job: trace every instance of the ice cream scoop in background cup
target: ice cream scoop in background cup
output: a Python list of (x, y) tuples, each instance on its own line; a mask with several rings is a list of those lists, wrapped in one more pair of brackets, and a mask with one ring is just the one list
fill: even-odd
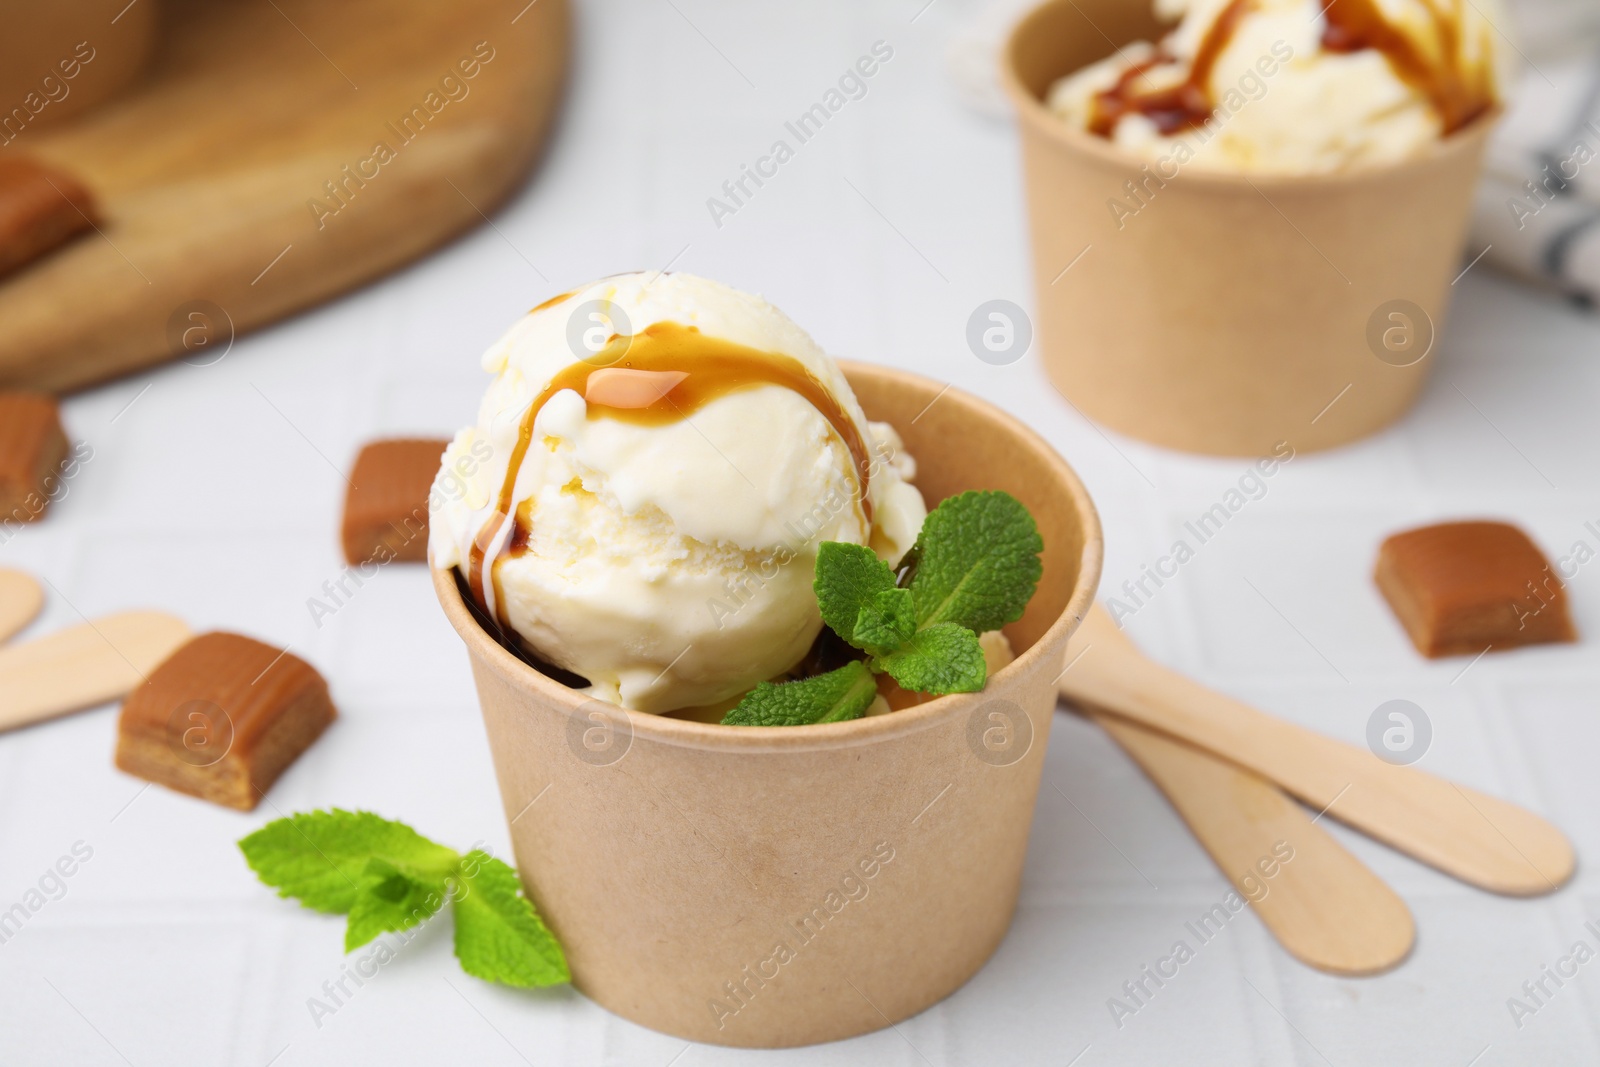
[[(1410, 408), (1436, 356), (1452, 281), (1457, 276), (1483, 147), (1499, 111), (1489, 112), (1405, 162), (1324, 175), (1276, 176), (1183, 169), (1163, 183), (1150, 179), (1149, 162), (1059, 118), (1042, 103), (1054, 82), (1137, 40), (1157, 40), (1163, 31), (1146, 0), (1051, 0), (1022, 17), (1001, 52), (1001, 79), (1019, 117), (1034, 265), (1040, 350), (1055, 387), (1083, 414), (1127, 435), (1172, 448), (1220, 455), (1265, 455), (1282, 441), (1301, 451), (1332, 447), (1375, 433)], [(1110, 210), (1112, 199), (1138, 207), (1132, 216)], [(1139, 201), (1129, 198), (1129, 181), (1144, 191)]]
[(732, 727), (632, 712), (587, 699), (513, 656), (475, 621), (452, 570), (433, 570), (439, 600), (469, 652), (518, 865), (525, 887), (565, 947), (577, 987), (605, 1007), (637, 1023), (696, 1042), (748, 1047), (783, 1047), (841, 1039), (889, 1026), (939, 1001), (966, 982), (999, 946), (1012, 918), (1067, 640), (1094, 598), (1103, 548), (1097, 515), (1078, 477), (1043, 440), (1001, 410), (939, 383), (891, 369), (844, 363), (845, 375), (869, 418), (893, 423), (920, 465), (916, 483), (930, 503), (973, 488), (1005, 490), (1028, 506), (1044, 538), (1043, 578), (1023, 618), (1005, 630), (1018, 656), (978, 693), (944, 696), (905, 710), (848, 722), (789, 728)]

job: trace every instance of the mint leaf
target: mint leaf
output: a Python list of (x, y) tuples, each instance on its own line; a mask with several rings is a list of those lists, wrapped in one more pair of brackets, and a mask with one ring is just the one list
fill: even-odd
[(385, 820), (371, 813), (336, 810), (299, 813), (270, 823), (238, 841), (249, 867), (281, 896), (298, 899), (303, 906), (326, 913), (348, 913), (363, 893), (369, 861), (376, 857), (390, 864), (394, 869), (421, 883), (441, 883), (453, 872), (460, 858), (457, 852), (431, 842), (402, 823)]
[(876, 655), (883, 655), (903, 645), (916, 632), (916, 618), (912, 595), (907, 589), (891, 588), (878, 592), (862, 606), (855, 622), (854, 637), (858, 646)]
[(866, 546), (827, 541), (819, 546), (814, 583), (823, 621), (845, 642), (868, 653), (868, 666), (777, 685), (761, 683), (722, 720), (734, 725), (792, 725), (857, 718), (872, 701), (866, 672), (887, 672), (907, 690), (938, 694), (981, 690), (987, 673), (977, 636), (1020, 619), (1041, 578), (1043, 544), (1034, 520), (1022, 503), (1003, 491), (969, 492), (946, 499), (927, 516), (916, 542), (899, 563), (899, 577)]
[(345, 949), (347, 953), (371, 941), (383, 932), (397, 932), (412, 928), (436, 913), (444, 902), (448, 886), (444, 879), (424, 881), (413, 878), (378, 856), (368, 860), (361, 890), (350, 909), (345, 938)]
[(407, 826), (369, 813), (337, 810), (300, 813), (270, 823), (237, 842), (248, 863), (264, 883), (318, 911), (350, 913), (345, 936), (346, 953), (385, 933), (411, 929), (435, 914), (449, 897), (456, 923), (455, 951), (465, 970), (479, 978), (521, 987), (550, 985), (571, 981), (562, 949), (525, 896), (513, 869), (479, 849), (464, 856), (426, 839)]
[(791, 726), (851, 720), (862, 716), (877, 694), (876, 682), (870, 670), (861, 661), (854, 661), (830, 672), (801, 680), (775, 684), (766, 682), (758, 683), (723, 720), (723, 724), (745, 726)]
[(822, 542), (819, 546), (815, 569), (814, 588), (823, 622), (848, 643), (859, 647), (854, 628), (863, 608), (877, 593), (895, 588), (895, 574), (869, 547), (841, 542)]
[(951, 623), (936, 623), (918, 631), (906, 645), (876, 660), (875, 664), (888, 673), (904, 689), (937, 694), (980, 691), (986, 681), (986, 664), (977, 635), (965, 627)]
[(910, 586), (920, 627), (952, 622), (976, 633), (992, 631), (1020, 618), (1039, 581), (1043, 567), (1038, 556), (1044, 547), (1034, 520), (1023, 505), (1008, 493), (996, 492), (967, 492), (944, 500), (927, 516), (913, 551), (917, 562)]
[(482, 979), (518, 987), (548, 986), (570, 981), (570, 973), (561, 948), (522, 891), (513, 868), (479, 850), (472, 850), (462, 859), (452, 910), (455, 921), (455, 954), (466, 972)]

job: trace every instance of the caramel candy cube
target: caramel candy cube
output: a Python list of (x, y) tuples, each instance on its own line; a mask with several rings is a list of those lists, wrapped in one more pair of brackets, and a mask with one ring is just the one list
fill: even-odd
[(192, 639), (165, 661), (122, 704), (115, 761), (120, 770), (230, 808), (251, 811), (283, 771), (319, 736), (336, 715), (325, 680), (314, 668), (291, 654), (244, 636), (216, 631)]
[(88, 190), (71, 176), (26, 158), (0, 158), (0, 275), (22, 266), (93, 226), (97, 212)]
[(1420, 652), (1429, 657), (1479, 653), (1531, 644), (1576, 641), (1564, 587), (1537, 546), (1517, 527), (1501, 522), (1471, 521), (1432, 525), (1392, 535), (1381, 544), (1374, 580)]
[(0, 522), (32, 522), (42, 517), (57, 486), (50, 484), (50, 476), (59, 469), (67, 451), (68, 443), (60, 422), (57, 401), (48, 395), (22, 392), (0, 392)]
[(431, 439), (393, 439), (372, 442), (363, 447), (357, 458), (346, 497), (342, 527), (342, 543), (347, 562), (355, 566), (373, 559), (382, 562), (424, 562), (427, 557), (429, 494), (448, 441)]

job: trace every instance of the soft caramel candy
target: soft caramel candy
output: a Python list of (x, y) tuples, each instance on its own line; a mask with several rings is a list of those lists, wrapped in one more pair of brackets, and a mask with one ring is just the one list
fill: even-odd
[(336, 715), (326, 682), (313, 667), (289, 653), (235, 633), (212, 632), (193, 639), (164, 661), (122, 705), (115, 762), (122, 770), (173, 789), (239, 810), (252, 810), (275, 780), (322, 732)]
[(428, 497), (448, 441), (429, 439), (394, 439), (371, 442), (362, 448), (352, 472), (345, 503), (342, 530), (343, 549), (348, 562), (355, 566), (370, 561), (425, 562), (428, 537)]
[(92, 198), (86, 188), (71, 176), (28, 159), (19, 158), (0, 159), (0, 276), (27, 263), (93, 226), (97, 214)]
[(1375, 581), (1420, 652), (1429, 657), (1478, 653), (1532, 644), (1576, 640), (1563, 585), (1537, 546), (1519, 528), (1502, 522), (1470, 521), (1432, 525), (1392, 535), (1380, 546)]
[(51, 484), (51, 476), (57, 471), (67, 452), (68, 444), (60, 422), (57, 402), (48, 395), (22, 392), (0, 392), (0, 523), (31, 522), (42, 517), (57, 487)]

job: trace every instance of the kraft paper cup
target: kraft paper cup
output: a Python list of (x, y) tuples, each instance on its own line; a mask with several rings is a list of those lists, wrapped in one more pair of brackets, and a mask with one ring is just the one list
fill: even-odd
[[(1426, 378), (1461, 254), (1483, 147), (1497, 115), (1486, 115), (1413, 161), (1331, 176), (1275, 177), (1206, 173), (1190, 165), (1164, 181), (1142, 169), (1148, 162), (1056, 118), (1041, 102), (1054, 82), (1135, 40), (1155, 41), (1162, 33), (1146, 0), (1052, 0), (1022, 18), (1002, 50), (1002, 79), (1019, 117), (1033, 250), (1040, 350), (1054, 385), (1083, 414), (1125, 434), (1168, 447), (1211, 454), (1264, 455), (1285, 440), (1298, 450), (1328, 448), (1372, 434), (1408, 410)], [(1112, 211), (1114, 198), (1135, 213)]]
[(1003, 489), (1022, 499), (1037, 520), (1045, 543), (1042, 582), (1023, 619), (1006, 630), (1019, 655), (977, 694), (951, 695), (884, 716), (799, 728), (739, 728), (629, 712), (585, 698), (526, 665), (479, 628), (451, 572), (434, 571), (435, 587), (447, 616), (468, 647), (521, 878), (567, 952), (576, 987), (608, 1009), (639, 1024), (693, 1041), (745, 1047), (793, 1046), (846, 1038), (896, 1023), (951, 994), (979, 969), (1002, 941), (1013, 913), (1066, 643), (1094, 597), (1103, 546), (1095, 509), (1076, 475), (1044, 441), (1008, 415), (959, 391), (898, 371), (848, 363), (844, 369), (868, 416), (895, 424), (918, 463), (918, 485), (930, 503), (969, 489)]

